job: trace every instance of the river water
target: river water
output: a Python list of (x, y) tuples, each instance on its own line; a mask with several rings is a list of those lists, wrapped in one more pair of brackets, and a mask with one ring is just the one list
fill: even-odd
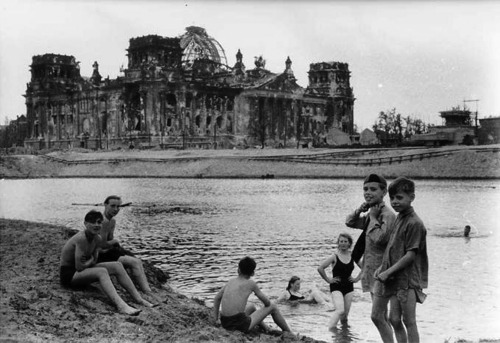
[[(117, 237), (127, 246), (171, 275), (170, 284), (181, 293), (204, 300), (210, 307), (214, 295), (229, 277), (236, 276), (238, 259), (248, 255), (255, 258), (257, 263), (255, 278), (264, 292), (274, 299), (283, 291), (291, 275), (301, 276), (303, 290), (314, 284), (327, 293), (327, 285), (316, 271), (317, 266), (334, 251), (337, 233), (347, 231), (357, 238), (361, 232), (344, 227), (345, 215), (363, 201), (361, 180), (302, 180), (152, 179), (39, 179), (35, 180), (0, 180), (0, 216), (72, 226), (79, 226), (86, 212), (92, 208), (103, 209), (87, 205), (73, 205), (77, 203), (101, 203), (107, 195), (116, 194), (138, 206), (125, 207), (117, 217), (118, 225)], [(452, 181), (418, 180), (414, 208), (428, 228), (428, 250), (430, 266), (428, 297), (425, 303), (417, 306), (417, 319), (422, 342), (452, 342), (458, 338), (474, 340), (500, 338), (500, 262), (500, 185), (500, 181)], [(370, 319), (370, 296), (360, 291), (360, 284), (356, 284), (354, 300), (349, 318), (350, 326), (334, 335), (328, 332), (327, 323), (332, 311), (328, 306), (301, 304), (279, 306), (293, 331), (328, 342), (379, 342), (380, 338)], [(471, 240), (461, 237), (463, 226), (472, 225)]]

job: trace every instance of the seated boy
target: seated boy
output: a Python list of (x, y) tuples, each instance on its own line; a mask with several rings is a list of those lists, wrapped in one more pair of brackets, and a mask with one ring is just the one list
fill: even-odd
[(118, 309), (122, 313), (130, 315), (138, 315), (141, 311), (130, 306), (119, 296), (111, 280), (110, 275), (115, 275), (118, 281), (132, 296), (135, 302), (145, 306), (152, 307), (153, 305), (142, 298), (120, 262), (114, 262), (96, 263), (98, 256), (98, 248), (101, 243), (101, 238), (98, 233), (99, 233), (103, 219), (103, 215), (98, 211), (92, 210), (85, 215), (84, 222), (84, 230), (77, 233), (67, 241), (62, 249), (60, 267), (60, 282), (62, 286), (73, 288), (85, 286), (98, 281), (104, 292)]
[[(219, 323), (219, 308), (220, 310), (220, 322), (223, 327), (228, 330), (237, 330), (246, 333), (252, 329), (257, 325), (263, 325), (264, 318), (271, 314), (274, 321), (283, 331), (291, 331), (283, 316), (281, 314), (277, 306), (270, 301), (261, 291), (255, 281), (251, 280), (257, 263), (251, 257), (246, 257), (239, 261), (238, 276), (229, 280), (225, 286), (218, 292), (214, 299), (213, 313), (216, 323)], [(253, 292), (258, 298), (266, 306), (257, 310), (254, 304), (247, 304), (247, 300)]]
[(131, 253), (120, 246), (119, 242), (114, 236), (116, 224), (116, 216), (119, 212), (122, 205), (122, 201), (120, 197), (115, 195), (111, 195), (106, 198), (104, 202), (104, 217), (101, 228), (100, 233), (99, 233), (102, 239), (100, 247), (100, 251), (97, 263), (106, 262), (113, 262), (117, 261), (123, 264), (124, 268), (130, 268), (132, 276), (137, 283), (139, 290), (143, 292), (146, 296), (151, 298), (155, 302), (160, 301), (153, 292), (146, 277), (142, 261), (138, 258), (131, 256)]

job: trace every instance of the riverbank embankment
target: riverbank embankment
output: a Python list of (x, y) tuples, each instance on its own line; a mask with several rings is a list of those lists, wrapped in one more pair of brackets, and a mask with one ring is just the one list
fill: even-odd
[(44, 155), (4, 155), (0, 157), (0, 178), (42, 178), (101, 177), (229, 178), (361, 178), (370, 173), (380, 173), (390, 179), (402, 175), (412, 178), (467, 179), (500, 179), (500, 144), (487, 146), (455, 146), (435, 148), (389, 149), (277, 149), (217, 150), (130, 150), (96, 151), (78, 149), (52, 152)]
[[(75, 231), (60, 226), (17, 220), (0, 219), (0, 342), (38, 342), (64, 343), (69, 342), (107, 342), (111, 343), (146, 342), (252, 342), (259, 343), (292, 342), (319, 342), (307, 337), (298, 337), (290, 334), (270, 335), (255, 331), (247, 335), (237, 332), (229, 332), (210, 323), (211, 310), (200, 300), (190, 299), (168, 287), (167, 276), (161, 271), (145, 261), (146, 274), (154, 292), (164, 300), (157, 308), (138, 307), (143, 311), (136, 317), (119, 314), (102, 292), (95, 287), (89, 287), (83, 290), (71, 290), (63, 288), (59, 285), (59, 259), (61, 248), (65, 242)], [(118, 291), (126, 302), (137, 307), (127, 293), (118, 286)]]

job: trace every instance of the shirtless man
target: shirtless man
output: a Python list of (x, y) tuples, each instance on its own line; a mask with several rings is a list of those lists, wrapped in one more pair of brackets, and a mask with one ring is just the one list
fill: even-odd
[(121, 263), (115, 262), (95, 263), (98, 259), (98, 248), (101, 243), (101, 238), (99, 234), (104, 216), (98, 211), (92, 210), (85, 215), (84, 222), (84, 230), (77, 233), (66, 242), (61, 252), (60, 271), (60, 284), (66, 287), (73, 288), (85, 286), (98, 281), (103, 291), (110, 299), (117, 308), (119, 312), (130, 315), (138, 315), (141, 311), (130, 306), (119, 296), (111, 280), (110, 275), (114, 275), (120, 284), (131, 294), (134, 301), (141, 305), (152, 307), (153, 305), (142, 298), (129, 277)]
[(111, 195), (106, 198), (104, 202), (104, 218), (100, 232), (100, 236), (102, 237), (101, 252), (99, 255), (98, 262), (103, 262), (118, 261), (125, 267), (131, 269), (133, 277), (137, 282), (140, 290), (157, 301), (159, 300), (154, 295), (147, 280), (141, 260), (135, 257), (126, 254), (121, 248), (118, 240), (114, 238), (114, 233), (116, 225), (116, 221), (114, 217), (118, 214), (122, 203), (121, 198), (115, 195)]
[[(255, 281), (251, 280), (257, 263), (250, 257), (246, 257), (239, 261), (238, 276), (229, 280), (225, 286), (218, 292), (214, 299), (213, 314), (215, 322), (228, 330), (237, 330), (245, 333), (251, 330), (257, 325), (263, 325), (264, 318), (271, 314), (274, 321), (283, 331), (291, 331), (283, 316), (281, 314), (277, 306), (270, 301), (262, 292)], [(258, 309), (252, 304), (247, 304), (248, 298), (253, 293), (262, 301), (265, 307)], [(219, 317), (219, 308), (220, 310), (220, 320)]]

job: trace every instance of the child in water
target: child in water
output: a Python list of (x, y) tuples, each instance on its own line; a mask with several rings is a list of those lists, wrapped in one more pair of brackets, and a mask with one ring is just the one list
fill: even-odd
[(279, 302), (288, 301), (298, 301), (303, 302), (323, 304), (329, 302), (329, 298), (316, 287), (313, 284), (313, 288), (305, 295), (300, 292), (301, 285), (301, 281), (300, 277), (296, 276), (292, 276), (289, 281), (286, 290), (280, 296), (277, 301)]

